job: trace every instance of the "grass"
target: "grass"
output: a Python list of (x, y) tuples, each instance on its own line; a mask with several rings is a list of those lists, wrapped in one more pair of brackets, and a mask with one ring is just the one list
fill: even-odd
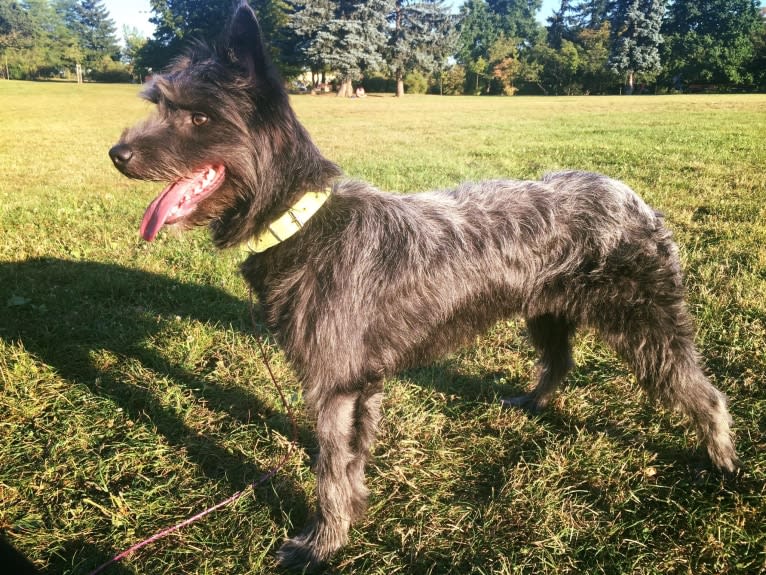
[[(518, 321), (501, 322), (467, 349), (435, 365), (402, 374), (387, 381), (386, 420), (367, 479), (372, 492), (369, 513), (353, 527), (350, 544), (333, 561), (333, 572), (363, 574), (713, 574), (766, 573), (766, 142), (766, 96), (585, 97), (581, 98), (375, 98), (354, 100), (296, 97), (295, 108), (321, 148), (350, 174), (391, 190), (406, 192), (492, 177), (538, 177), (546, 171), (569, 167), (597, 170), (625, 180), (666, 216), (682, 249), (691, 306), (699, 325), (698, 341), (714, 383), (728, 394), (746, 474), (734, 482), (697, 471), (701, 456), (681, 419), (648, 403), (615, 357), (587, 333), (579, 337), (575, 351), (578, 365), (550, 410), (537, 418), (498, 408), (496, 397), (521, 391), (533, 377), (534, 358)], [(122, 129), (150, 111), (134, 87), (0, 82), (0, 425), (0, 532), (48, 574), (86, 574), (117, 551), (242, 489), (284, 454), (290, 429), (256, 351), (247, 314), (246, 289), (237, 272), (240, 252), (214, 252), (203, 230), (146, 244), (137, 237), (139, 218), (158, 186), (125, 180), (110, 165), (106, 152)], [(128, 558), (107, 573), (190, 574), (273, 573), (275, 548), (303, 524), (313, 504), (314, 479), (306, 462), (314, 445), (310, 422), (300, 410), (301, 451), (273, 481), (234, 504)], [(294, 404), (301, 405), (297, 386), (278, 349), (272, 348), (272, 361)]]

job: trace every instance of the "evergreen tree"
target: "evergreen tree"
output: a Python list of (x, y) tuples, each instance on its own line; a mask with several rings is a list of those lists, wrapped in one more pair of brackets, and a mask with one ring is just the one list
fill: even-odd
[(578, 4), (572, 7), (571, 23), (574, 28), (579, 29), (599, 29), (608, 18), (610, 11), (615, 3), (615, 0), (581, 0)]
[(572, 4), (572, 0), (561, 0), (560, 8), (547, 18), (547, 32), (546, 41), (551, 48), (557, 49), (561, 49), (562, 40), (567, 39), (571, 40), (572, 32), (573, 9)]
[(365, 72), (380, 71), (385, 65), (383, 54), (388, 41), (387, 16), (394, 8), (394, 0), (365, 0), (347, 1), (341, 0), (338, 18), (332, 23), (336, 39), (336, 49), (325, 56), (328, 64), (338, 75), (341, 80), (340, 96), (352, 96), (352, 81), (361, 79)]
[(382, 55), (388, 42), (387, 16), (392, 12), (395, 5), (393, 0), (295, 0), (295, 13), (293, 19), (293, 27), (299, 37), (299, 47), (313, 67), (335, 71), (340, 82), (339, 96), (352, 96), (352, 82), (361, 78), (364, 73), (382, 69), (385, 63)]
[(391, 33), (386, 54), (388, 67), (393, 73), (396, 83), (396, 96), (404, 95), (404, 75), (409, 72), (418, 71), (433, 73), (442, 68), (448, 57), (454, 53), (456, 37), (453, 18), (443, 0), (397, 0), (393, 11), (388, 17)]
[(488, 8), (499, 17), (501, 29), (507, 38), (518, 38), (523, 42), (531, 45), (536, 43), (541, 31), (541, 25), (537, 22), (536, 16), (542, 5), (542, 0), (487, 0)]
[(53, 5), (57, 18), (52, 34), (54, 43), (58, 48), (60, 59), (64, 67), (71, 72), (79, 65), (85, 65), (85, 53), (81, 27), (78, 20), (77, 0), (57, 0)]
[(80, 46), (84, 53), (85, 65), (90, 66), (94, 65), (106, 55), (115, 61), (120, 59), (120, 50), (116, 36), (116, 27), (107, 10), (100, 0), (80, 0), (74, 4), (75, 18), (72, 30), (80, 41)]
[(659, 48), (662, 43), (661, 29), (664, 10), (664, 0), (616, 0), (612, 18), (612, 27), (614, 38), (609, 64), (612, 71), (625, 77), (626, 93), (633, 93), (636, 75), (640, 75), (652, 80), (661, 69)]
[(336, 17), (337, 2), (333, 0), (293, 0), (294, 11), (290, 19), (290, 26), (297, 37), (297, 50), (302, 56), (304, 63), (308, 65), (316, 78), (315, 85), (320, 82), (320, 76), (329, 70), (329, 65), (325, 59), (325, 55), (330, 53), (334, 49), (335, 39), (334, 35), (330, 32), (328, 23)]

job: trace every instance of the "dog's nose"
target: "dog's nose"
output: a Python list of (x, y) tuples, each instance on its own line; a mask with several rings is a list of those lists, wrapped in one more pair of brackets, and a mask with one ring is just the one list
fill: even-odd
[(109, 155), (116, 167), (124, 167), (130, 160), (133, 156), (133, 152), (129, 145), (123, 144), (117, 144), (109, 150)]

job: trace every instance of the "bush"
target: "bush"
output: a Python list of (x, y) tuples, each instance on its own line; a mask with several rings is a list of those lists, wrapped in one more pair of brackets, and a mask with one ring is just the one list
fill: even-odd
[(394, 80), (381, 76), (375, 76), (365, 77), (362, 83), (367, 93), (391, 93), (395, 92), (396, 85)]
[(101, 61), (94, 65), (89, 74), (89, 79), (97, 82), (114, 83), (128, 83), (132, 81), (132, 74), (125, 64), (115, 61), (108, 57), (104, 57)]
[(408, 74), (404, 79), (405, 92), (412, 94), (425, 94), (428, 89), (428, 79), (421, 73), (416, 71)]
[(462, 95), (463, 93), (466, 80), (466, 72), (464, 67), (457, 64), (442, 72), (442, 86), (443, 94), (448, 95)]

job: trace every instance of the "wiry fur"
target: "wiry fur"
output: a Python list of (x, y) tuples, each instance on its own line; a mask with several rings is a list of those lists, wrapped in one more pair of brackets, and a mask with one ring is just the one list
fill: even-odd
[[(284, 543), (278, 559), (287, 567), (316, 567), (346, 542), (350, 522), (365, 509), (364, 468), (379, 424), (383, 377), (450, 352), (502, 318), (520, 315), (526, 319), (529, 335), (540, 356), (540, 379), (533, 392), (507, 402), (535, 410), (544, 407), (572, 365), (570, 339), (577, 328), (593, 328), (630, 366), (643, 388), (653, 397), (689, 416), (715, 467), (732, 472), (739, 465), (731, 439), (725, 397), (704, 377), (694, 345), (692, 324), (686, 309), (677, 249), (661, 217), (624, 184), (596, 174), (576, 172), (551, 173), (541, 181), (491, 181), (464, 184), (454, 189), (413, 195), (388, 195), (362, 182), (338, 179), (339, 168), (322, 157), (294, 116), (280, 80), (266, 57), (252, 12), (244, 3), (235, 15), (227, 44), (217, 52), (200, 45), (159, 77), (145, 94), (158, 105), (159, 115), (124, 133), (118, 146), (132, 150), (131, 160), (117, 166), (130, 177), (170, 180), (214, 161), (227, 165), (226, 185), (201, 203), (187, 224), (209, 223), (215, 243), (223, 248), (246, 241), (306, 191), (332, 186), (331, 198), (297, 235), (263, 253), (249, 255), (241, 269), (257, 294), (268, 326), (279, 341), (303, 385), (306, 403), (314, 412), (320, 452), (316, 468), (318, 505), (315, 518), (303, 533)], [(207, 126), (192, 126), (188, 114), (201, 110), (212, 119)]]

